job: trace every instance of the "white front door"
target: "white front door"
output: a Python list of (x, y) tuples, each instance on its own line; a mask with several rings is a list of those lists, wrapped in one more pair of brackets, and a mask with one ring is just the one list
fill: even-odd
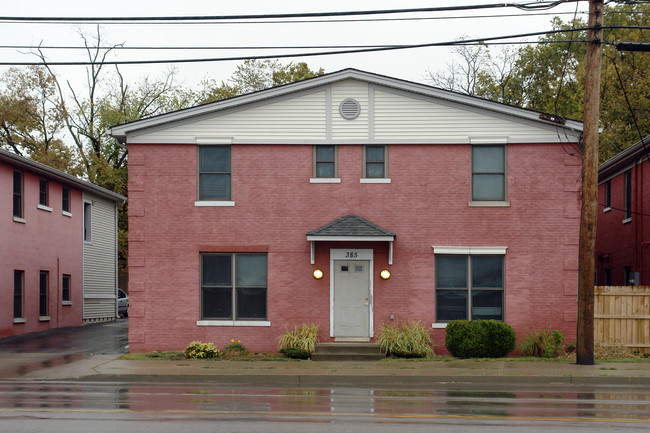
[(371, 260), (333, 260), (333, 337), (359, 337), (363, 338), (371, 336), (371, 319), (372, 303), (370, 271), (371, 265)]

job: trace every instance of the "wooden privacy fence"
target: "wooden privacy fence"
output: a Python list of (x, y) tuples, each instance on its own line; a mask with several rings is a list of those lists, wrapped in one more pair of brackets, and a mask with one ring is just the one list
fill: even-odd
[(650, 354), (650, 286), (595, 286), (594, 320), (595, 344), (608, 345), (621, 345), (641, 353)]

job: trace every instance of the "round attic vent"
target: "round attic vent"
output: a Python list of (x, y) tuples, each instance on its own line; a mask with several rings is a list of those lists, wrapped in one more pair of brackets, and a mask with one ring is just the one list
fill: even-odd
[(358, 117), (360, 113), (360, 108), (361, 110), (360, 104), (356, 100), (351, 98), (347, 98), (340, 103), (339, 109), (340, 115), (344, 118), (348, 120), (352, 120)]

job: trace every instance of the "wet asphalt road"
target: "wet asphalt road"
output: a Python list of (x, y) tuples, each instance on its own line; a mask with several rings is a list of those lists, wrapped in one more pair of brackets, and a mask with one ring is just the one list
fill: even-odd
[(113, 322), (92, 324), (76, 327), (62, 328), (16, 336), (0, 339), (0, 353), (57, 353), (90, 355), (95, 354), (122, 354), (128, 352), (128, 319), (121, 318)]
[(23, 432), (112, 432), (116, 431), (161, 432), (317, 432), (514, 432), (646, 432), (650, 426), (650, 390), (638, 388), (633, 391), (626, 387), (572, 387), (546, 385), (533, 390), (520, 386), (491, 386), (474, 389), (466, 385), (441, 385), (429, 390), (336, 388), (229, 387), (211, 384), (149, 384), (15, 381), (0, 383), (0, 431)]

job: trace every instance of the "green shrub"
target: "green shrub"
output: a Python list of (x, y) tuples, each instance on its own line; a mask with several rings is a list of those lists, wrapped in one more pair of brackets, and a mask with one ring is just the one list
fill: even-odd
[(564, 340), (564, 336), (561, 331), (557, 330), (551, 331), (550, 328), (538, 329), (533, 328), (525, 334), (518, 347), (522, 354), (528, 356), (548, 358), (552, 358), (557, 357), (563, 353), (563, 349), (562, 344)]
[(284, 334), (280, 335), (277, 339), (277, 347), (280, 352), (284, 349), (298, 349), (308, 353), (308, 357), (314, 351), (315, 345), (318, 341), (319, 325), (312, 323), (296, 325), (293, 330), (287, 329)]
[(218, 358), (220, 354), (217, 348), (211, 343), (205, 343), (198, 341), (193, 341), (185, 348), (184, 353), (185, 357), (189, 359), (205, 359)]
[(446, 328), (446, 347), (452, 356), (459, 358), (495, 358), (507, 356), (515, 347), (516, 340), (514, 331), (507, 323), (490, 320), (480, 320), (476, 321), (460, 320), (449, 322)]
[(390, 356), (410, 358), (421, 358), (434, 356), (431, 337), (427, 329), (419, 322), (410, 322), (401, 324), (382, 324), (379, 330), (377, 339), (383, 352)]
[(296, 348), (283, 348), (279, 350), (279, 352), (289, 358), (296, 359), (307, 359), (310, 357), (310, 353), (305, 350)]

